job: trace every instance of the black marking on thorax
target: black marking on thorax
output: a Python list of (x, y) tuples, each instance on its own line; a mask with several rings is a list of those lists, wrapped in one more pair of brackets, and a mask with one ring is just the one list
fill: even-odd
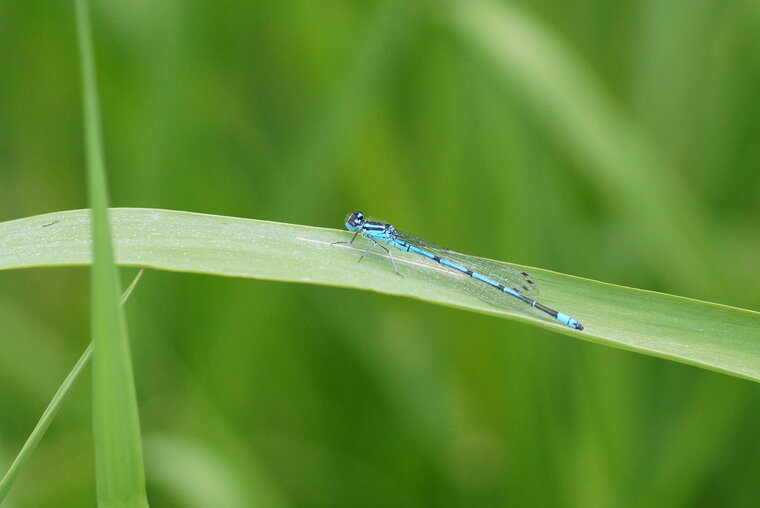
[(376, 222), (365, 222), (362, 227), (364, 230), (371, 231), (382, 231), (386, 230), (389, 225), (384, 223)]

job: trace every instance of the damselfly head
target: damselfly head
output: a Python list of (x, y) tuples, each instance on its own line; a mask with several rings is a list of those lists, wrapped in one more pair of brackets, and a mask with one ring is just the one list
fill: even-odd
[(360, 211), (355, 211), (346, 218), (346, 226), (349, 231), (354, 231), (360, 228), (364, 224), (365, 220), (364, 214)]

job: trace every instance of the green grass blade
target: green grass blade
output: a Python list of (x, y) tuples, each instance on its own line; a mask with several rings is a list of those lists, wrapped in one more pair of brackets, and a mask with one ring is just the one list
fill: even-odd
[[(289, 506), (280, 494), (271, 488), (271, 480), (255, 466), (244, 474), (237, 465), (200, 441), (173, 435), (154, 435), (146, 437), (146, 459), (151, 475), (151, 485), (158, 490), (163, 492), (176, 501), (176, 505), (188, 508), (223, 507), (260, 507), (275, 508)], [(176, 464), (183, 464), (180, 469)]]
[[(4, 500), (18, 475), (30, 458), (61, 407), (73, 384), (77, 380), (90, 359), (95, 345), (91, 342), (56, 392), (40, 419), (7, 472), (0, 482), (0, 504)], [(121, 301), (122, 305), (126, 302), (137, 283), (145, 270), (140, 270), (122, 296)]]
[[(760, 313), (664, 294), (617, 286), (534, 268), (525, 267), (541, 286), (541, 302), (577, 318), (587, 329), (578, 333), (517, 305), (496, 311), (468, 295), (453, 292), (436, 277), (430, 277), (429, 268), (419, 266), (415, 256), (407, 253), (395, 254), (404, 278), (395, 277), (387, 259), (371, 254), (362, 264), (356, 263), (361, 247), (333, 246), (331, 242), (350, 239), (349, 233), (328, 229), (175, 211), (125, 208), (110, 210), (118, 264), (149, 267), (157, 269), (340, 286), (411, 297), (436, 303), (520, 320), (586, 340), (687, 363), (753, 380), (760, 380)], [(78, 210), (47, 214), (0, 224), (0, 269), (40, 266), (82, 265), (90, 262), (90, 211)]]
[(709, 279), (720, 270), (699, 253), (708, 251), (716, 231), (702, 205), (687, 191), (688, 187), (674, 176), (677, 172), (669, 166), (654, 141), (614, 97), (589, 65), (553, 30), (517, 6), (492, 0), (466, 0), (453, 3), (449, 21), (474, 53), (482, 57), (484, 64), (510, 88), (515, 89), (520, 101), (528, 107), (560, 144), (580, 159), (579, 169), (589, 184), (596, 187), (599, 195), (607, 198), (611, 207), (622, 211), (631, 231), (636, 233), (658, 264), (667, 268), (666, 276), (680, 288), (697, 289), (693, 274), (700, 273)]
[(118, 271), (114, 259), (108, 215), (107, 185), (97, 95), (95, 67), (90, 30), (87, 0), (77, 0), (76, 5), (79, 46), (82, 65), (83, 109), (87, 167), (88, 194), (92, 211), (92, 244), (93, 260), (91, 272), (91, 332), (94, 345), (93, 376), (93, 425), (98, 505), (103, 506), (147, 506), (142, 449), (136, 397), (125, 317), (118, 300), (121, 292)]

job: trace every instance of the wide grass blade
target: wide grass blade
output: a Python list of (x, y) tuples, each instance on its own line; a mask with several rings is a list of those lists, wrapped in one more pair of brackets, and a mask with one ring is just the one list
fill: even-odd
[[(468, 295), (452, 291), (442, 278), (430, 276), (430, 268), (413, 255), (399, 252), (395, 255), (404, 279), (395, 276), (388, 260), (378, 254), (371, 254), (362, 264), (356, 263), (362, 246), (334, 246), (331, 242), (348, 240), (351, 234), (330, 229), (165, 210), (123, 208), (110, 211), (117, 261), (121, 265), (152, 267), (157, 269), (329, 285), (371, 290), (389, 294), (407, 296), (445, 305), (516, 319), (586, 340), (666, 358), (753, 380), (760, 381), (760, 313), (664, 294), (612, 285), (535, 268), (525, 267), (541, 286), (541, 302), (575, 317), (587, 328), (581, 332), (572, 330), (519, 305), (508, 305), (501, 309), (495, 309)], [(90, 211), (78, 210), (36, 216), (0, 224), (0, 269), (46, 266), (79, 265), (90, 263)]]
[(94, 351), (92, 383), (93, 387), (93, 424), (98, 505), (103, 506), (147, 506), (142, 449), (136, 397), (124, 310), (119, 304), (120, 284), (118, 272), (114, 259), (108, 215), (108, 199), (103, 146), (101, 135), (94, 60), (90, 30), (87, 0), (77, 0), (76, 5), (78, 34), (82, 73), (84, 125), (86, 151), (88, 195), (93, 217), (91, 228), (92, 236), (91, 305), (91, 329)]

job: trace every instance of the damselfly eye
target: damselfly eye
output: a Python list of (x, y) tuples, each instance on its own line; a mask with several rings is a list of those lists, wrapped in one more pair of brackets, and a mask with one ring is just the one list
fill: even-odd
[(355, 231), (362, 227), (365, 221), (363, 213), (359, 211), (356, 211), (347, 216), (345, 224), (349, 231)]

